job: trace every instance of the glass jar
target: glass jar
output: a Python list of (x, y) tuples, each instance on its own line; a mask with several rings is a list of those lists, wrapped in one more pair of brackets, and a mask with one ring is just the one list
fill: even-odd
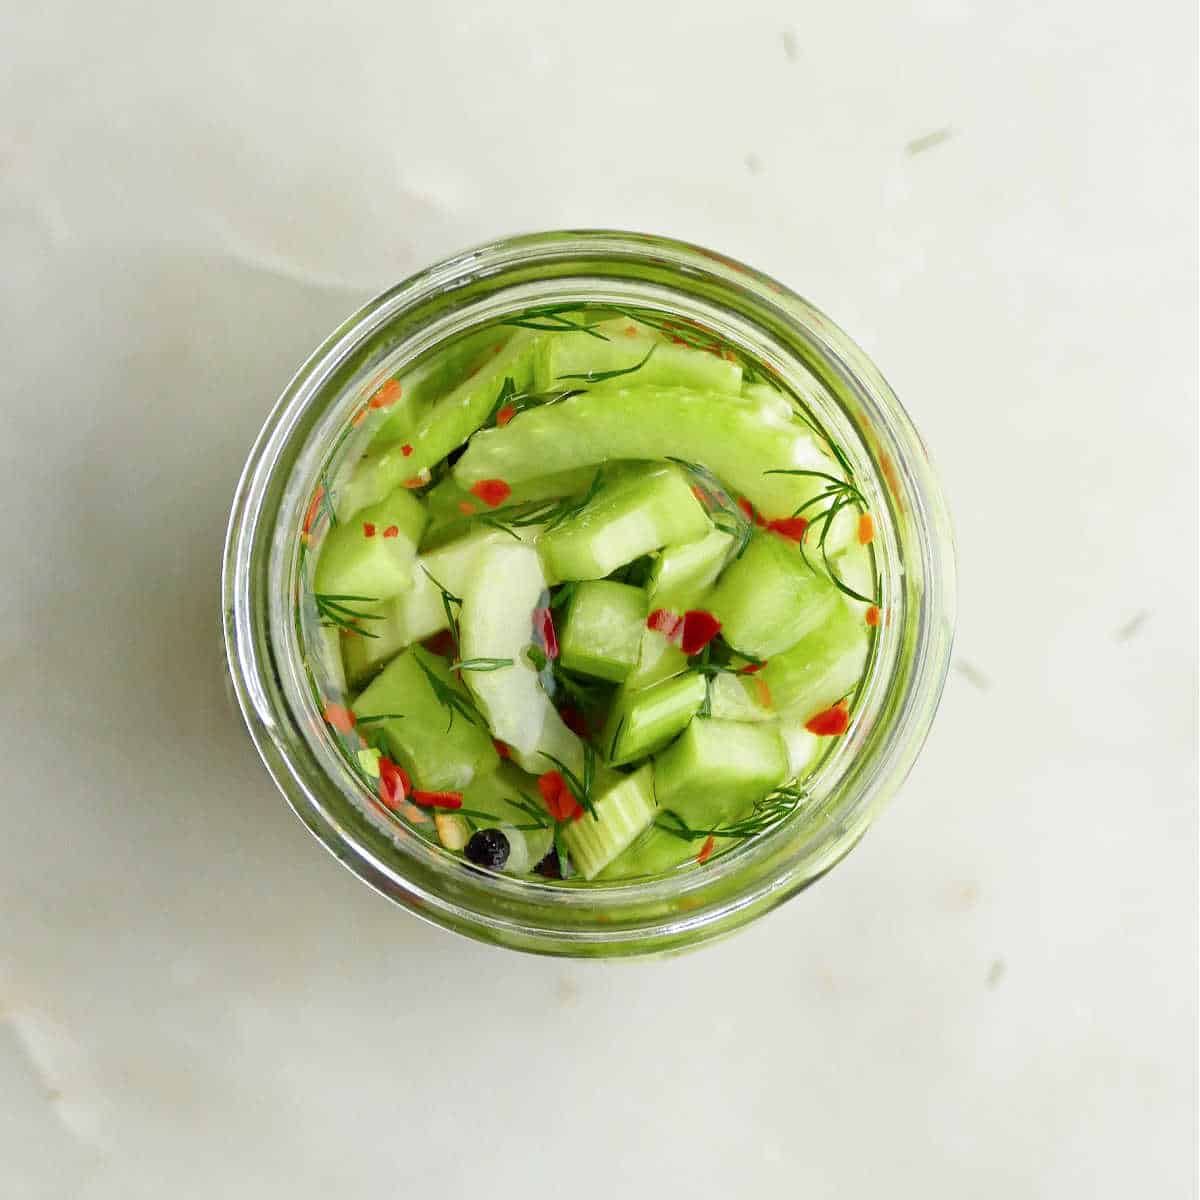
[[(952, 533), (944, 501), (919, 435), (878, 370), (846, 335), (812, 306), (761, 272), (702, 248), (648, 235), (598, 231), (538, 233), (495, 242), (444, 260), (377, 297), (337, 329), (298, 371), (265, 423), (239, 482), (227, 536), (223, 580), (224, 629), (233, 684), (252, 738), (281, 792), (320, 842), (362, 880), (407, 909), (439, 925), (488, 942), (528, 951), (575, 956), (633, 955), (680, 949), (729, 932), (778, 905), (823, 875), (853, 848), (911, 768), (930, 727), (948, 668), (953, 626), (954, 576)], [(333, 448), (379, 383), (442, 341), (536, 304), (584, 301), (634, 306), (694, 319), (775, 371), (786, 386), (803, 397), (847, 455), (875, 519), (883, 614), (868, 680), (857, 701), (855, 721), (813, 781), (810, 799), (784, 823), (697, 868), (638, 881), (580, 886), (523, 880), (474, 869), (401, 825), (385, 828), (371, 809), (365, 786), (339, 751), (308, 684), (295, 605), (302, 527), (319, 478)]]

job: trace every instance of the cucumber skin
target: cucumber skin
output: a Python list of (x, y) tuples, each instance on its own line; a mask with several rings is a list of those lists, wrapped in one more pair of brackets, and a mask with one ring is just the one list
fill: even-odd
[[(377, 504), (364, 509), (350, 520), (329, 530), (322, 544), (314, 579), (314, 592), (368, 596), (376, 600), (385, 600), (411, 587), (416, 548), (427, 519), (423, 505), (407, 491), (399, 488)], [(388, 538), (384, 533), (394, 525), (399, 532)], [(368, 527), (374, 528), (370, 538), (365, 532)]]
[(588, 814), (564, 826), (562, 836), (574, 863), (586, 879), (591, 880), (645, 831), (654, 820), (657, 810), (654, 792), (652, 764), (647, 763), (631, 775), (617, 775), (611, 786), (593, 801), (598, 821)]
[(718, 393), (675, 388), (629, 388), (591, 391), (551, 406), (527, 410), (503, 428), (480, 431), (453, 469), (454, 477), (465, 487), (487, 478), (502, 478), (510, 484), (532, 476), (618, 459), (682, 459), (705, 465), (725, 484), (745, 496), (765, 518), (785, 517), (821, 490), (823, 481), (805, 477), (766, 474), (767, 469), (804, 469), (839, 474), (837, 466), (817, 445), (809, 431), (797, 421), (784, 420), (758, 406)]
[(765, 660), (788, 649), (819, 625), (839, 601), (839, 592), (824, 574), (810, 569), (798, 547), (778, 534), (756, 530), (742, 557), (729, 565), (710, 596), (711, 611), (721, 621), (726, 641), (738, 650)]
[(645, 590), (626, 584), (601, 580), (580, 583), (575, 590), (559, 640), (561, 665), (566, 669), (615, 682), (622, 682), (637, 665), (648, 608)]
[(604, 485), (583, 510), (545, 533), (539, 541), (539, 548), (548, 571), (565, 580), (601, 580), (621, 566), (663, 546), (692, 541), (704, 536), (712, 526), (705, 510), (677, 468), (666, 466), (635, 472)]
[(477, 778), (497, 769), (500, 760), (487, 729), (456, 713), (451, 723), (447, 710), (440, 705), (419, 663), (467, 699), (466, 691), (453, 676), (446, 661), (415, 646), (394, 659), (350, 707), (358, 718), (386, 713), (397, 714), (403, 718), (379, 723), (396, 760), (410, 772), (417, 787), (428, 790), (463, 790)]
[(676, 813), (693, 828), (711, 827), (766, 796), (788, 778), (788, 758), (781, 736), (773, 724), (756, 725), (695, 717), (680, 738), (655, 758), (656, 784), (660, 806)]
[(662, 747), (684, 729), (703, 703), (707, 689), (706, 679), (697, 673), (685, 672), (634, 692), (623, 688), (618, 691), (601, 738), (601, 745), (610, 766), (625, 765)]

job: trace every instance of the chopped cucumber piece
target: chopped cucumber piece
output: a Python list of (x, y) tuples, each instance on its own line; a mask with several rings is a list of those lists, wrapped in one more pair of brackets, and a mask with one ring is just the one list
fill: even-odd
[(625, 686), (631, 690), (645, 687), (686, 670), (688, 660), (679, 647), (657, 630), (643, 628), (640, 639), (638, 659), (636, 665), (625, 681)]
[(401, 389), (399, 399), (389, 407), (387, 418), (380, 426), (370, 444), (373, 451), (410, 442), (419, 421), (436, 400), (453, 389), (485, 364), (489, 357), (499, 352), (512, 335), (510, 330), (491, 327), (459, 339), (395, 377)]
[[(637, 385), (683, 386), (737, 395), (742, 385), (742, 369), (740, 365), (708, 352), (669, 343), (657, 335), (641, 332), (628, 321), (603, 322), (597, 327), (609, 340), (559, 336), (548, 339), (538, 386), (545, 389), (578, 386), (625, 386), (636, 381)], [(625, 372), (606, 379), (613, 372)]]
[(771, 720), (777, 716), (765, 685), (759, 682), (757, 676), (746, 676), (724, 673), (711, 678), (709, 695), (711, 716), (717, 719), (753, 722), (763, 722)]
[[(476, 779), (463, 794), (463, 809), (468, 815), (457, 817), (467, 827), (467, 838), (476, 828), (500, 828), (510, 843), (510, 855), (502, 870), (511, 874), (526, 874), (548, 853), (553, 842), (553, 821), (544, 815), (545, 827), (532, 829), (527, 827), (536, 823), (530, 810), (539, 813), (544, 811), (537, 797), (537, 780), (508, 763), (501, 763), (499, 770)], [(462, 847), (446, 846), (451, 849)]]
[(695, 540), (705, 535), (711, 527), (707, 514), (679, 470), (667, 465), (628, 473), (602, 487), (583, 509), (543, 535), (538, 545), (548, 570), (559, 578), (569, 580), (601, 579), (621, 566), (663, 546)]
[(629, 776), (617, 775), (609, 787), (593, 799), (595, 815), (587, 814), (565, 826), (562, 835), (574, 863), (586, 879), (592, 879), (639, 836), (653, 822), (656, 811), (652, 765), (648, 763)]
[(788, 778), (788, 757), (778, 730), (773, 726), (698, 718), (692, 720), (680, 738), (655, 758), (656, 790), (661, 808), (671, 810), (693, 828), (711, 827), (766, 796)]
[(704, 465), (728, 486), (744, 496), (767, 518), (785, 517), (824, 488), (822, 479), (765, 473), (772, 469), (818, 470), (839, 476), (839, 467), (820, 449), (809, 430), (797, 420), (782, 419), (736, 397), (685, 388), (631, 387), (613, 390), (601, 389), (519, 414), (506, 427), (479, 431), (453, 469), (455, 477), (464, 487), (488, 478), (502, 478), (510, 484), (533, 476), (616, 459), (678, 458)]
[(383, 601), (411, 587), (416, 549), (427, 515), (420, 501), (403, 489), (397, 489), (382, 501), (362, 510), (349, 521), (336, 526), (329, 531), (322, 546), (314, 581), (314, 590), (319, 593), (361, 596)]
[[(410, 772), (416, 786), (426, 790), (463, 790), (480, 776), (495, 770), (500, 762), (487, 727), (471, 705), (465, 689), (443, 659), (414, 646), (391, 662), (351, 705), (360, 725), (360, 732), (379, 728), (400, 764)], [(364, 718), (386, 715), (390, 718), (364, 725)], [(451, 695), (457, 708), (447, 706)]]
[(789, 648), (822, 623), (839, 602), (839, 592), (824, 574), (810, 569), (797, 546), (781, 536), (768, 532), (756, 532), (742, 556), (725, 570), (710, 599), (710, 609), (722, 623), (723, 637), (737, 650), (766, 659)]
[(825, 748), (827, 740), (822, 738), (806, 729), (802, 720), (798, 718), (792, 717), (781, 720), (779, 724), (779, 732), (784, 744), (788, 762), (788, 779), (801, 779), (816, 762)]
[[(662, 874), (684, 864), (694, 863), (703, 845), (702, 841), (681, 838), (653, 824), (621, 854), (598, 874), (599, 880), (620, 880)], [(714, 853), (731, 843), (732, 839), (717, 839), (714, 845)]]
[(579, 583), (575, 588), (564, 628), (559, 636), (560, 662), (565, 669), (616, 682), (622, 681), (637, 664), (648, 609), (645, 591), (630, 585), (603, 580)]
[[(831, 560), (831, 569), (844, 584), (861, 595), (869, 597), (876, 593), (876, 585), (870, 547), (857, 543), (857, 539), (854, 535), (849, 544)], [(845, 600), (864, 614), (869, 605), (846, 595)], [(857, 528), (858, 512), (853, 509), (854, 524)], [(839, 513), (834, 521), (839, 521), (844, 513)]]
[(689, 671), (633, 692), (623, 685), (614, 700), (602, 738), (602, 745), (612, 766), (625, 764), (658, 750), (684, 729), (703, 704), (707, 691), (705, 676)]
[(761, 412), (772, 414), (782, 420), (794, 419), (795, 413), (792, 404), (784, 394), (769, 384), (754, 383), (752, 384), (743, 384), (741, 395), (744, 400), (757, 406)]
[(682, 608), (691, 606), (694, 596), (711, 586), (720, 574), (734, 540), (731, 534), (713, 528), (704, 536), (694, 541), (667, 547), (660, 554), (651, 573), (648, 588), (656, 607), (671, 607)]
[(805, 720), (835, 703), (854, 689), (864, 672), (870, 644), (869, 629), (860, 612), (844, 602), (839, 594), (838, 602), (826, 616), (824, 622), (784, 653), (773, 657), (758, 676), (768, 688), (775, 708), (781, 712), (794, 709), (796, 715)]

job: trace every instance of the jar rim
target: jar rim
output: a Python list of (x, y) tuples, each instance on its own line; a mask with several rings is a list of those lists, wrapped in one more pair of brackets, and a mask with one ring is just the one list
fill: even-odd
[[(485, 941), (537, 952), (582, 955), (636, 954), (679, 948), (730, 931), (813, 883), (851, 850), (911, 768), (929, 729), (948, 669), (954, 618), (954, 550), (948, 512), (927, 453), (911, 421), (879, 371), (855, 343), (820, 311), (769, 276), (711, 250), (653, 235), (601, 230), (541, 232), (502, 239), (453, 255), (381, 293), (335, 330), (295, 374), (264, 423), (239, 480), (226, 539), (223, 576), (224, 629), (230, 675), (250, 735), (281, 792), (323, 846), (370, 886), (426, 919)], [(288, 530), (299, 536), (298, 505), (311, 494), (317, 467), (365, 389), (454, 333), (527, 305), (530, 294), (554, 300), (583, 289), (589, 299), (615, 292), (717, 325), (720, 333), (795, 376), (803, 368), (825, 391), (823, 412), (857, 468), (868, 464), (877, 499), (894, 519), (881, 523), (888, 611), (902, 615), (876, 639), (889, 655), (887, 677), (872, 671), (874, 692), (863, 706), (871, 725), (841, 747), (842, 770), (830, 775), (824, 826), (800, 848), (793, 832), (774, 830), (694, 871), (583, 889), (536, 883), (474, 870), (419, 837), (384, 840), (350, 792), (362, 787), (339, 759), (321, 750), (329, 731), (305, 704), (289, 581)]]

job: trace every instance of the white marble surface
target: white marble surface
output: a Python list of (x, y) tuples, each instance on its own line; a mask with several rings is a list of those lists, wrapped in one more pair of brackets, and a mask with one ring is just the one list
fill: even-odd
[[(1188, 0), (1140, 6), (916, 0), (915, 4), (650, 3), (61, 3), (0, 4), (0, 455), (2, 484), (0, 855), (0, 1192), (6, 1200), (499, 1195), (1072, 1198), (1196, 1195), (1196, 6)], [(962, 540), (958, 660), (932, 740), (905, 791), (861, 848), (821, 886), (732, 941), (674, 961), (602, 967), (523, 958), (457, 940), (392, 910), (319, 850), (276, 796), (225, 698), (217, 630), (217, 566), (226, 508), (246, 446), (292, 367), (365, 296), (445, 252), (502, 232), (590, 223), (673, 232), (765, 266), (821, 305), (869, 348), (916, 417), (941, 464)]]

